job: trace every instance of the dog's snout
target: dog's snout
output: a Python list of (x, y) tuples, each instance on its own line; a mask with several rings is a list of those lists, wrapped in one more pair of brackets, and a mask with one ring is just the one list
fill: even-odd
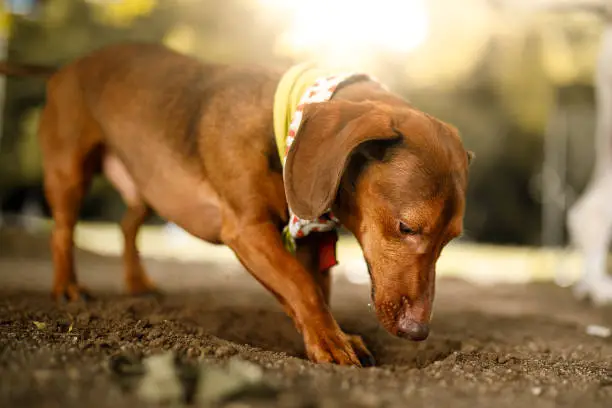
[(409, 318), (403, 318), (399, 320), (397, 330), (398, 336), (409, 339), (413, 341), (423, 341), (428, 337), (429, 333), (429, 325), (426, 323), (422, 323)]

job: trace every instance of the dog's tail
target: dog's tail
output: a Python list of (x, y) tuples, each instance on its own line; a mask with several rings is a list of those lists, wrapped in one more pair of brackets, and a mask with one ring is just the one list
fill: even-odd
[(40, 77), (47, 78), (53, 75), (57, 71), (56, 67), (28, 64), (10, 64), (6, 62), (0, 62), (0, 75), (10, 76), (27, 77)]

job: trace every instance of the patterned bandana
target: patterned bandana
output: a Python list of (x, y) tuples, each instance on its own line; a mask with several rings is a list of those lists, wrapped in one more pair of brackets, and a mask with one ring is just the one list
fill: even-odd
[[(285, 245), (291, 252), (295, 252), (295, 240), (307, 236), (312, 232), (321, 233), (319, 246), (320, 270), (326, 270), (337, 264), (336, 255), (336, 243), (338, 239), (337, 229), (340, 225), (339, 221), (330, 210), (315, 220), (306, 220), (298, 218), (289, 207), (289, 221), (283, 232), (283, 238)], [(284, 168), (288, 152), (295, 139), (302, 121), (304, 106), (308, 104), (324, 102), (330, 100), (339, 86), (348, 80), (358, 76), (372, 79), (366, 75), (359, 73), (347, 73), (345, 74), (319, 77), (311, 86), (307, 88), (300, 98), (288, 128), (284, 142), (284, 151), (283, 153), (277, 135), (277, 142), (279, 149), (279, 153), (282, 152), (281, 160)]]

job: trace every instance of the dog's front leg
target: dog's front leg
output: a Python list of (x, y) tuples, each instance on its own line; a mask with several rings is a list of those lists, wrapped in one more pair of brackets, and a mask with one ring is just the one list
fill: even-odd
[(299, 239), (296, 243), (296, 253), (295, 255), (298, 260), (313, 277), (323, 294), (326, 304), (330, 304), (331, 286), (331, 278), (329, 269), (324, 270), (320, 270), (319, 266), (320, 262), (319, 255), (319, 249), (316, 234), (312, 234)]
[(223, 240), (236, 254), (240, 261), (252, 275), (277, 297), (285, 307), (303, 337), (309, 359), (315, 362), (330, 362), (345, 365), (361, 365), (359, 356), (370, 354), (362, 343), (361, 349), (341, 330), (331, 314), (323, 293), (314, 278), (299, 261), (284, 248), (280, 234), (272, 222), (252, 222), (242, 223), (230, 216), (225, 216), (222, 234)]
[[(317, 234), (312, 234), (300, 239), (296, 246), (296, 257), (311, 275), (322, 292), (325, 302), (329, 308), (330, 303), (331, 287), (331, 273), (330, 269), (320, 270), (320, 256), (318, 239)], [(345, 333), (357, 354), (362, 365), (367, 366), (371, 366), (375, 365), (375, 360), (366, 347), (360, 335)], [(286, 304), (285, 308), (290, 316), (292, 312)], [(279, 300), (283, 303), (282, 299)]]

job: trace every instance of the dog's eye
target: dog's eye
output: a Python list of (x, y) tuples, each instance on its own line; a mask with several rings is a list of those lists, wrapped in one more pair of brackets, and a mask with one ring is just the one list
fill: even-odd
[(415, 235), (417, 234), (417, 230), (410, 227), (406, 224), (405, 223), (400, 221), (399, 224), (399, 232), (403, 235)]

